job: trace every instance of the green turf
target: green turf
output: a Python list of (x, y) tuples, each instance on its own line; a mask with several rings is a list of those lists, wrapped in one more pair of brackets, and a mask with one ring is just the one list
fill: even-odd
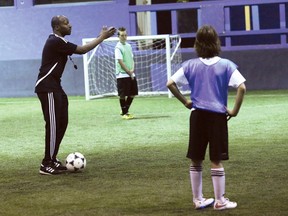
[[(132, 106), (131, 111), (137, 118), (128, 121), (120, 119), (119, 101), (115, 97), (89, 101), (85, 101), (83, 97), (69, 97), (69, 125), (59, 153), (59, 159), (64, 160), (69, 153), (77, 150), (87, 157), (87, 168), (81, 173), (71, 173), (58, 176), (42, 176), (38, 174), (39, 167), (44, 151), (44, 124), (39, 101), (35, 98), (0, 98), (0, 160), (1, 164), (0, 191), (0, 215), (7, 216), (45, 216), (59, 215), (63, 216), (124, 215), (270, 215), (287, 215), (288, 188), (287, 183), (287, 148), (288, 136), (287, 132), (288, 112), (288, 91), (276, 91), (248, 92), (238, 117), (229, 120), (230, 160), (224, 163), (226, 175), (226, 196), (238, 202), (238, 208), (222, 212), (216, 212), (211, 208), (199, 211), (193, 210), (189, 177), (189, 160), (185, 158), (187, 148), (189, 111), (174, 98), (160, 97), (137, 97)], [(208, 157), (204, 164), (203, 181), (205, 197), (213, 197), (213, 192)], [(228, 98), (233, 99), (234, 91)]]

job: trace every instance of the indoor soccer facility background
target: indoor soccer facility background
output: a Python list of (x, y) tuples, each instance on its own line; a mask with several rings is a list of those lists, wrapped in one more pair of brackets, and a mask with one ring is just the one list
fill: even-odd
[[(163, 3), (144, 6), (130, 5), (128, 0), (103, 1), (67, 4), (34, 4), (34, 2), (55, 2), (59, 0), (0, 0), (0, 20), (1, 24), (0, 45), (0, 162), (1, 166), (0, 189), (0, 216), (49, 216), (53, 215), (70, 216), (120, 216), (125, 215), (148, 216), (235, 216), (249, 215), (258, 216), (286, 216), (288, 211), (287, 162), (287, 124), (288, 120), (287, 81), (287, 15), (288, 1), (274, 0), (236, 0), (198, 1), (187, 3)], [(58, 159), (64, 160), (71, 152), (79, 151), (84, 154), (87, 160), (87, 168), (82, 172), (53, 177), (39, 175), (39, 165), (43, 155), (44, 135), (44, 123), (39, 101), (33, 91), (41, 60), (41, 52), (47, 36), (52, 32), (50, 24), (51, 17), (58, 14), (64, 14), (69, 18), (73, 27), (72, 35), (66, 38), (75, 43), (81, 44), (83, 38), (89, 38), (98, 35), (102, 25), (126, 26), (130, 35), (136, 35), (135, 21), (136, 13), (147, 10), (158, 11), (150, 25), (155, 34), (180, 34), (183, 39), (182, 53), (184, 59), (195, 57), (195, 52), (191, 48), (197, 27), (206, 22), (215, 25), (223, 43), (223, 56), (228, 57), (238, 64), (241, 72), (247, 80), (246, 84), (248, 89), (239, 115), (229, 121), (229, 144), (230, 160), (224, 165), (227, 172), (227, 197), (238, 202), (239, 206), (232, 211), (216, 212), (212, 208), (194, 212), (189, 181), (189, 161), (186, 157), (189, 127), (189, 111), (176, 99), (170, 99), (166, 96), (148, 97), (136, 97), (131, 111), (135, 116), (134, 120), (124, 121), (119, 114), (119, 103), (117, 97), (108, 97), (87, 102), (84, 97), (84, 81), (82, 56), (73, 55), (74, 62), (78, 65), (78, 71), (74, 70), (72, 63), (68, 61), (64, 72), (63, 85), (69, 96), (69, 126), (62, 144)], [(210, 162), (207, 157), (204, 163), (203, 176), (204, 193), (206, 197), (213, 197), (213, 193), (209, 168)], [(231, 91), (229, 95), (228, 106), (232, 108), (235, 92)], [(265, 91), (254, 91), (250, 89), (262, 89)], [(284, 89), (275, 91), (267, 89)], [(8, 6), (2, 3), (13, 3)]]
[[(125, 26), (130, 35), (137, 35), (137, 13), (151, 11), (155, 14), (149, 24), (153, 34), (180, 34), (183, 40), (183, 60), (196, 56), (192, 48), (196, 29), (203, 24), (212, 24), (217, 30), (222, 40), (223, 48), (222, 57), (228, 57), (239, 65), (241, 73), (247, 78), (247, 85), (248, 89), (264, 90), (269, 89), (287, 89), (287, 76), (286, 69), (288, 65), (286, 58), (287, 54), (287, 34), (288, 0), (248, 0), (230, 1), (226, 0), (206, 1), (197, 1), (186, 3), (171, 3), (175, 1), (152, 1), (152, 5), (133, 5), (133, 1), (120, 0), (85, 2), (54, 4), (36, 4), (42, 1), (24, 0), (10, 0), (11, 7), (1, 3), (0, 12), (1, 27), (0, 54), (0, 97), (13, 97), (34, 96), (34, 86), (41, 60), (41, 54), (43, 46), (47, 37), (52, 31), (50, 24), (52, 16), (59, 14), (67, 15), (72, 25), (72, 35), (67, 37), (71, 42), (82, 44), (82, 38), (89, 38), (97, 36), (102, 26), (105, 25), (118, 27)], [(84, 95), (83, 59), (81, 55), (73, 55), (74, 60), (78, 66), (79, 70), (75, 71), (72, 64), (68, 61), (63, 78), (63, 85), (69, 95)]]

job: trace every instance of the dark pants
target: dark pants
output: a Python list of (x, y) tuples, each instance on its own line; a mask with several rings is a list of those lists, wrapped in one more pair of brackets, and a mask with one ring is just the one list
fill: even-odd
[(191, 112), (190, 119), (189, 147), (188, 148), (187, 157), (195, 161), (205, 160), (206, 149), (209, 142), (209, 153), (211, 161), (220, 161), (229, 159), (228, 148), (228, 133), (227, 118), (226, 114), (215, 113), (207, 111), (201, 110), (195, 110)]
[(125, 78), (121, 78), (117, 79), (117, 84), (118, 96), (122, 97), (122, 98), (126, 96), (133, 96), (138, 95), (138, 86), (136, 77), (135, 76), (133, 80), (129, 77)]
[(45, 129), (45, 155), (42, 163), (46, 164), (56, 159), (62, 139), (63, 139), (68, 123), (68, 100), (67, 96), (63, 90), (62, 92), (58, 92), (40, 93), (37, 94), (40, 101), (45, 122), (46, 122)]

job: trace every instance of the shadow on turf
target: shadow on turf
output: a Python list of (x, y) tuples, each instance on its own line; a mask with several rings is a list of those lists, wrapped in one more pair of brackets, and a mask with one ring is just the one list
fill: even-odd
[(157, 119), (164, 118), (168, 118), (171, 116), (167, 115), (159, 115), (155, 116), (147, 115), (143, 115), (141, 116), (137, 116), (130, 120), (134, 120), (149, 119)]

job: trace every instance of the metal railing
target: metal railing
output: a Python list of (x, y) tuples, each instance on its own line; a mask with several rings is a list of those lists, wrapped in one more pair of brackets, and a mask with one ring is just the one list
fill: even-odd
[[(137, 12), (154, 12), (155, 14), (162, 11), (169, 11), (171, 15), (171, 27), (173, 35), (178, 34), (184, 39), (189, 39), (194, 40), (196, 35), (196, 31), (181, 33), (178, 30), (179, 17), (178, 15), (180, 11), (194, 10), (197, 14), (197, 23), (198, 27), (204, 24), (209, 24), (214, 26), (220, 36), (223, 50), (234, 50), (257, 49), (288, 48), (287, 38), (288, 32), (287, 24), (288, 20), (288, 1), (282, 0), (239, 0), (235, 1), (231, 0), (216, 0), (211, 1), (207, 1), (180, 3), (158, 4), (136, 6), (129, 6), (130, 26), (132, 36), (133, 35), (137, 35)], [(271, 27), (261, 27), (261, 23), (265, 22), (265, 19), (272, 23)], [(243, 28), (238, 29), (233, 26), (236, 22), (243, 24)], [(266, 14), (260, 13), (264, 6), (266, 9)], [(236, 12), (240, 12), (243, 16), (238, 17)], [(156, 21), (150, 25), (157, 25)], [(187, 17), (187, 21), (189, 22), (189, 17)]]

